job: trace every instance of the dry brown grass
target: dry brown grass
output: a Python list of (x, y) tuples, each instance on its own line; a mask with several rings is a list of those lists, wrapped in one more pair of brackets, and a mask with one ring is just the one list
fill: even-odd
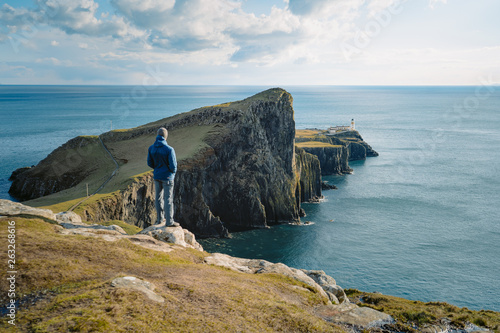
[[(142, 248), (126, 240), (109, 242), (96, 238), (80, 236), (62, 236), (55, 231), (56, 226), (38, 219), (16, 218), (18, 272), (17, 291), (19, 299), (32, 301), (22, 303), (17, 319), (18, 331), (43, 332), (126, 332), (239, 332), (338, 332), (342, 330), (311, 314), (313, 307), (322, 304), (323, 299), (300, 283), (289, 278), (274, 274), (250, 275), (204, 264), (203, 259), (206, 253), (193, 250), (177, 250), (168, 254)], [(111, 287), (110, 280), (120, 276), (133, 276), (149, 281), (156, 286), (155, 292), (165, 298), (165, 303), (161, 304), (153, 302), (139, 292)], [(6, 238), (6, 219), (0, 219), (0, 238)], [(2, 283), (0, 293), (3, 298), (6, 294), (6, 286)], [(4, 320), (0, 325), (0, 330), (10, 328)], [(1, 251), (0, 260), (6, 263), (5, 252)]]

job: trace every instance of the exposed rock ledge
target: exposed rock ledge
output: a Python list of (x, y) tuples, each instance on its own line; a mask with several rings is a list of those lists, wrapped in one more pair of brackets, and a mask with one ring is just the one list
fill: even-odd
[(95, 236), (100, 237), (108, 241), (115, 241), (121, 239), (128, 239), (133, 243), (151, 249), (158, 250), (164, 252), (169, 252), (176, 248), (190, 248), (203, 251), (202, 246), (195, 240), (195, 236), (187, 230), (179, 227), (152, 226), (135, 235), (127, 235), (123, 229), (116, 225), (104, 226), (95, 224), (91, 225), (80, 223), (60, 223), (59, 233), (66, 235), (76, 235)]
[(326, 306), (317, 309), (317, 314), (326, 320), (337, 323), (350, 325), (362, 328), (378, 327), (389, 323), (393, 323), (394, 319), (391, 316), (384, 313), (370, 308), (360, 307), (350, 302), (342, 288), (338, 286), (333, 278), (327, 275), (323, 271), (311, 270), (301, 270), (289, 267), (281, 263), (272, 263), (265, 260), (237, 258), (224, 254), (218, 253), (214, 253), (204, 259), (206, 263), (224, 267), (235, 271), (252, 274), (273, 273), (287, 276), (306, 284), (321, 295), (328, 301)]
[(56, 215), (50, 210), (31, 207), (20, 203), (9, 201), (11, 200), (0, 199), (0, 216), (30, 215), (43, 217), (52, 220), (56, 220)]
[(180, 227), (152, 226), (142, 231), (136, 235), (129, 235), (120, 227), (116, 225), (107, 226), (96, 224), (90, 224), (82, 223), (80, 216), (72, 212), (63, 212), (56, 214), (49, 210), (35, 208), (8, 200), (0, 199), (0, 216), (9, 216), (28, 215), (41, 217), (58, 222), (58, 232), (65, 235), (79, 235), (100, 237), (108, 241), (116, 241), (124, 238), (128, 239), (133, 243), (147, 248), (165, 252), (169, 252), (176, 248), (192, 248), (203, 252), (202, 246), (195, 240), (195, 236), (189, 231)]
[(214, 253), (210, 256), (205, 258), (206, 263), (225, 267), (235, 271), (253, 274), (272, 273), (284, 275), (304, 283), (311, 287), (324, 297), (334, 304), (349, 303), (344, 291), (340, 286), (337, 286), (335, 280), (321, 271), (315, 271), (301, 270), (289, 267), (281, 263), (272, 263), (266, 260), (248, 259), (232, 257), (228, 255), (219, 253)]

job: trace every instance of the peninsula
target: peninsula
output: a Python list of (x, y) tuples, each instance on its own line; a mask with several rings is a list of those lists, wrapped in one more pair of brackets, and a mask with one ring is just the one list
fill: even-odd
[[(241, 101), (201, 108), (132, 129), (111, 131), (98, 136), (80, 136), (69, 141), (54, 151), (35, 167), (15, 170), (10, 194), (36, 207), (53, 208), (58, 211), (72, 208), (87, 221), (121, 220), (145, 229), (154, 220), (152, 174), (144, 161), (146, 149), (154, 140), (156, 129), (162, 125), (170, 130), (169, 142), (178, 152), (179, 170), (176, 177), (175, 194), (175, 219), (199, 237), (218, 237), (227, 235), (228, 231), (267, 227), (268, 225), (299, 220), (303, 213), (301, 202), (321, 198), (321, 174), (342, 173), (350, 172), (348, 161), (377, 155), (355, 130), (338, 137), (328, 137), (321, 133), (313, 135), (306, 131), (295, 131), (294, 113), (291, 94), (276, 87)], [(83, 201), (87, 193), (96, 193), (92, 197)]]

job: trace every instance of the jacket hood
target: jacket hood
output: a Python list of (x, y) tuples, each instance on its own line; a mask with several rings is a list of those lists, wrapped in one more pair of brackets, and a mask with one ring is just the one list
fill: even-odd
[(167, 142), (165, 138), (163, 136), (159, 135), (156, 138), (156, 140), (154, 144), (155, 147), (167, 146)]

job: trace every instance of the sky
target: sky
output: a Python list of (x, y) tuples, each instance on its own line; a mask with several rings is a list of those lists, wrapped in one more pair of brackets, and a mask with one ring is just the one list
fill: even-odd
[(0, 84), (208, 85), (475, 85), (500, 83), (500, 0), (205, 0), (1, 0), (0, 5)]

